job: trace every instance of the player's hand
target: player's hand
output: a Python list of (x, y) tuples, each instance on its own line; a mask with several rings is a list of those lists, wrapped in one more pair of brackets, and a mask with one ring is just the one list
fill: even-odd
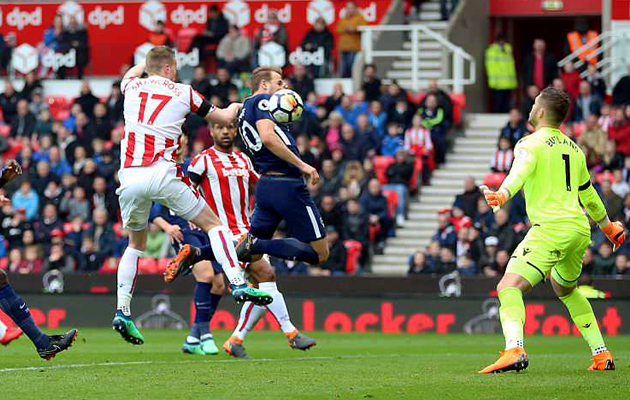
[(15, 178), (17, 176), (22, 174), (22, 170), (20, 165), (14, 160), (10, 160), (7, 164), (7, 166), (2, 170), (2, 174), (1, 178), (4, 182), (8, 182)]
[(201, 230), (201, 228), (200, 228), (195, 224), (191, 221), (188, 221), (188, 223), (189, 229), (194, 231), (195, 230)]
[(615, 251), (622, 245), (626, 238), (626, 234), (622, 225), (621, 222), (616, 221), (610, 223), (605, 227), (602, 230), (608, 239), (612, 242), (613, 246), (613, 251)]
[(501, 190), (496, 192), (490, 190), (486, 185), (481, 185), (479, 188), (483, 194), (488, 205), (492, 208), (493, 212), (498, 212), (500, 208), (504, 206), (507, 201), (507, 196), (505, 192)]
[(6, 205), (10, 205), (11, 204), (11, 200), (8, 198), (2, 195), (0, 195), (0, 207), (2, 207)]
[(183, 235), (179, 226), (177, 225), (172, 225), (167, 229), (165, 231), (169, 236), (172, 244), (173, 243), (181, 243), (183, 240)]
[(319, 175), (316, 169), (309, 165), (304, 163), (303, 167), (301, 168), (301, 172), (305, 175), (307, 176), (308, 180), (309, 183), (313, 185), (317, 184), (319, 181)]

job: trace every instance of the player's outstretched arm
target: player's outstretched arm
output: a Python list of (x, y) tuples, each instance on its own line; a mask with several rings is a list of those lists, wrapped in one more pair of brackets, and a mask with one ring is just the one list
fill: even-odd
[(7, 183), (12, 180), (16, 177), (22, 174), (22, 170), (20, 165), (14, 160), (8, 160), (7, 166), (3, 167), (0, 171), (0, 187), (3, 187)]
[[(623, 226), (620, 222), (611, 222), (608, 216), (604, 205), (600, 197), (592, 185), (591, 185), (590, 179), (579, 188), (579, 197), (586, 210), (588, 215), (595, 221), (596, 221), (608, 239), (612, 242), (614, 251), (615, 251), (622, 245), (625, 240), (626, 236)], [(586, 176), (588, 176), (588, 172), (586, 172)]]
[(231, 103), (228, 107), (224, 109), (216, 108), (210, 112), (205, 116), (206, 121), (210, 123), (217, 123), (221, 125), (228, 125), (237, 118), (238, 114), (243, 107), (243, 103)]
[(129, 69), (123, 78), (123, 80), (136, 77), (139, 77), (144, 73), (146, 64), (145, 65), (145, 60), (142, 60), (142, 61)]
[(282, 141), (278, 135), (274, 132), (275, 124), (273, 121), (266, 119), (256, 121), (256, 128), (259, 133), (264, 146), (270, 150), (274, 154), (283, 160), (297, 167), (303, 174), (307, 175), (311, 184), (316, 184), (319, 180), (319, 176), (316, 169), (304, 162), (291, 151)]

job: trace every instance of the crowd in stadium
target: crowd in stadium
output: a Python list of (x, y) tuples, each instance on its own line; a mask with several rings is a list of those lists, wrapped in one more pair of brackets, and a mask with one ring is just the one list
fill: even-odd
[[(330, 97), (315, 94), (314, 77), (330, 75), (331, 65), (305, 67), (298, 64), (289, 68), (287, 84), (304, 98), (305, 116), (293, 127), (302, 159), (320, 170), (321, 182), (309, 188), (318, 205), (328, 231), (330, 258), (320, 269), (284, 260), (272, 260), (279, 274), (343, 274), (368, 270), (372, 253), (382, 253), (388, 238), (396, 235), (396, 228), (404, 225), (409, 199), (425, 184), (429, 184), (432, 170), (443, 163), (456, 121), (457, 103), (433, 82), (422, 96), (412, 96), (395, 83), (381, 84), (375, 65), (365, 65), (361, 89), (347, 94), (339, 83)], [(79, 93), (68, 93), (69, 105), (60, 107), (44, 96), (38, 75), (28, 73), (23, 90), (16, 92), (10, 79), (4, 82), (4, 93), (0, 94), (0, 150), (4, 161), (14, 157), (22, 166), (25, 174), (5, 189), (13, 204), (1, 209), (0, 267), (19, 273), (39, 272), (53, 269), (86, 272), (115, 270), (116, 260), (127, 245), (126, 232), (121, 228), (116, 193), (122, 125), (122, 98), (118, 81), (112, 84), (110, 95), (102, 99), (92, 95), (89, 81), (84, 82)], [(595, 67), (588, 66), (589, 74), (585, 80), (568, 63), (562, 73), (554, 67), (541, 69), (536, 55), (541, 43), (536, 43), (531, 69), (524, 68), (525, 95), (520, 107), (510, 109), (510, 122), (501, 130), (497, 152), (490, 162), (493, 173), (489, 183), (498, 182), (510, 168), (515, 143), (530, 132), (525, 121), (537, 92), (549, 85), (565, 89), (572, 97), (573, 109), (564, 131), (581, 145), (593, 170), (593, 180), (614, 219), (630, 220), (630, 156), (630, 127), (630, 75), (617, 82), (610, 100)], [(477, 184), (470, 178), (452, 206), (439, 212), (439, 228), (429, 246), (411, 255), (409, 274), (444, 273), (457, 270), (464, 274), (501, 275), (511, 253), (528, 227), (523, 199), (516, 196), (508, 210), (493, 214), (481, 197)], [(271, 15), (269, 23), (261, 28), (252, 44), (212, 5), (206, 31), (192, 39), (191, 48), (214, 49), (205, 56), (218, 57), (216, 73), (201, 66), (194, 70), (192, 86), (219, 107), (239, 100), (248, 94), (246, 82), (251, 53), (266, 41), (286, 42), (286, 29)], [(349, 76), (354, 56), (360, 49), (360, 34), (351, 28), (363, 24), (361, 15), (350, 11), (342, 20), (337, 44), (325, 24), (320, 21), (305, 35), (304, 50), (323, 48), (328, 55), (335, 46), (340, 52), (339, 76)], [(586, 271), (595, 275), (628, 274), (628, 247), (615, 254), (596, 228)], [(89, 49), (82, 47), (86, 33), (72, 24), (65, 28), (58, 17), (43, 39), (47, 46), (73, 46), (89, 60)], [(185, 156), (190, 157), (212, 144), (205, 121), (192, 114), (184, 124), (189, 137)], [(156, 260), (158, 270), (171, 253), (167, 236), (152, 226), (146, 254)], [(170, 33), (160, 24), (147, 40), (156, 45), (173, 43)], [(77, 72), (83, 75), (83, 63)]]

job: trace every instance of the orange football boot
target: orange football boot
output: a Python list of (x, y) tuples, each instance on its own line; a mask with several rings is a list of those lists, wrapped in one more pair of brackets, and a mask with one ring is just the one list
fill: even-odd
[(615, 370), (615, 365), (610, 351), (606, 351), (596, 355), (592, 357), (593, 364), (587, 370)]
[(499, 359), (494, 363), (479, 371), (479, 373), (497, 373), (511, 371), (516, 371), (518, 372), (527, 368), (529, 364), (528, 356), (524, 349), (519, 347), (516, 347), (508, 350), (502, 351), (501, 350)]
[(4, 345), (5, 346), (12, 342), (14, 340), (20, 337), (23, 333), (23, 332), (20, 328), (14, 327), (8, 327), (4, 335), (0, 340), (0, 344)]
[(226, 353), (231, 356), (237, 358), (248, 358), (247, 353), (243, 345), (243, 341), (236, 336), (230, 336), (223, 344), (222, 346)]

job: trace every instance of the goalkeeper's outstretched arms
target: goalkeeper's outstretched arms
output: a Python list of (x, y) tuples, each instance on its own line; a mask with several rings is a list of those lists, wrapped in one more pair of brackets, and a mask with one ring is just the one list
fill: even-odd
[(515, 158), (511, 169), (508, 175), (504, 180), (499, 190), (495, 192), (490, 190), (487, 186), (483, 185), (480, 188), (489, 206), (496, 212), (505, 205), (510, 198), (521, 189), (525, 182), (536, 168), (536, 158), (528, 149), (523, 146), (523, 143), (518, 143), (515, 149)]
[(601, 199), (589, 180), (579, 188), (579, 197), (582, 204), (591, 218), (596, 221), (608, 239), (612, 242), (614, 252), (622, 245), (625, 240), (626, 236), (623, 226), (620, 222), (611, 222), (608, 216), (604, 205)]

